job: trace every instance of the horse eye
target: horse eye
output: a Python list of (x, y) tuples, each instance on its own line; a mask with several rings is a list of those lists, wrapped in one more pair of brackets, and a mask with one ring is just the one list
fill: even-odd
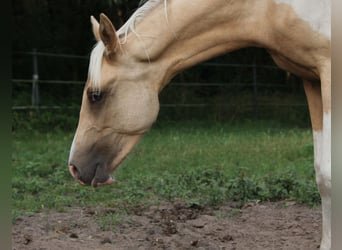
[(88, 94), (88, 98), (91, 103), (95, 103), (100, 101), (102, 99), (102, 95), (100, 91), (90, 91)]

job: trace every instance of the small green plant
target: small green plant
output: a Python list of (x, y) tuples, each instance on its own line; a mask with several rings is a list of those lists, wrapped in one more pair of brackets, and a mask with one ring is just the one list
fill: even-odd
[(234, 178), (228, 181), (227, 189), (228, 197), (235, 201), (247, 201), (261, 198), (260, 195), (262, 189), (261, 186), (255, 178), (248, 176), (245, 168), (240, 167), (238, 173), (237, 177)]
[(314, 206), (320, 203), (321, 201), (316, 182), (313, 180), (308, 181), (300, 180), (295, 180), (296, 184), (296, 189), (291, 190), (290, 196), (295, 200), (299, 201), (299, 202)]

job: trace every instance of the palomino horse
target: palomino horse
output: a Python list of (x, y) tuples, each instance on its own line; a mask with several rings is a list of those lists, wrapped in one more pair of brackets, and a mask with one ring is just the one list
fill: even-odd
[(331, 161), (330, 157), (331, 125), (331, 71), (330, 48), (330, 0), (198, 0), (194, 1), (172, 0), (150, 0), (137, 10), (122, 28), (117, 33), (110, 20), (104, 14), (100, 14), (100, 24), (91, 16), (94, 36), (98, 41), (91, 54), (88, 79), (85, 85), (78, 127), (71, 148), (69, 160), (69, 169), (71, 174), (80, 184), (96, 186), (110, 184), (114, 181), (110, 175), (119, 165), (156, 120), (159, 109), (158, 94), (177, 73), (191, 66), (208, 59), (243, 47), (254, 46), (267, 49), (279, 67), (302, 78), (307, 98), (312, 123), (314, 144), (314, 163), (317, 181), (322, 201), (322, 212), (323, 220), (321, 250), (331, 249), (330, 229), (331, 219)]

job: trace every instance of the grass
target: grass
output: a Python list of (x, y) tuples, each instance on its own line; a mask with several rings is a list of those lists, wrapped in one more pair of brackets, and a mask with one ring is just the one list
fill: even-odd
[[(32, 130), (14, 132), (12, 193), (13, 199), (13, 220), (24, 214), (32, 213), (52, 208), (61, 211), (70, 206), (110, 207), (119, 209), (121, 213), (128, 212), (134, 207), (155, 204), (163, 200), (182, 200), (191, 204), (208, 205), (216, 205), (231, 200), (239, 201), (291, 199), (313, 205), (320, 202), (314, 179), (312, 135), (310, 129), (296, 128), (289, 128), (281, 124), (260, 122), (256, 123), (245, 122), (241, 124), (211, 124), (207, 122), (164, 123), (157, 124), (143, 139), (117, 171), (115, 185), (94, 189), (90, 187), (81, 187), (70, 176), (67, 169), (67, 160), (73, 133), (58, 130), (44, 133)], [(104, 228), (107, 224), (105, 219), (101, 222)], [(118, 221), (114, 215), (110, 219)]]

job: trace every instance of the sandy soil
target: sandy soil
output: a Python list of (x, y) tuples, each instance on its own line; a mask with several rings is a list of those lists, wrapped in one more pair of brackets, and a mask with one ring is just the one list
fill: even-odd
[(311, 208), (291, 202), (284, 202), (272, 203), (250, 203), (243, 206), (233, 203), (217, 207), (208, 207), (190, 206), (180, 203), (167, 203), (143, 209), (137, 207), (132, 214), (126, 216), (112, 231), (101, 230), (97, 222), (98, 218), (98, 211), (111, 213), (116, 208), (81, 208), (73, 207), (62, 213), (52, 211), (40, 213), (30, 216), (19, 218), (13, 226), (12, 232), (13, 250), (57, 250), (61, 249), (68, 250), (80, 249), (84, 250), (107, 249), (129, 250), (150, 249), (168, 249), (245, 250), (262, 250), (269, 249), (280, 250), (284, 249), (291, 250), (313, 250), (319, 248), (321, 225), (321, 214), (319, 208)]

